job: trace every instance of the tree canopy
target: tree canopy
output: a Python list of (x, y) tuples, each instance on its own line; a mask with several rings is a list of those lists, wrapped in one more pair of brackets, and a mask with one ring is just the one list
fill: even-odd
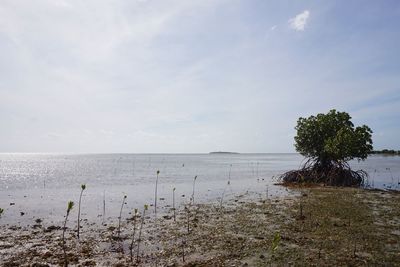
[(318, 165), (326, 165), (345, 162), (355, 158), (362, 160), (366, 159), (368, 155), (373, 149), (372, 142), (372, 130), (366, 125), (355, 127), (351, 120), (351, 116), (345, 112), (339, 112), (335, 110), (331, 110), (326, 114), (320, 114), (306, 118), (299, 118), (296, 126), (297, 134), (295, 137), (295, 144), (296, 150), (304, 156), (315, 160)]

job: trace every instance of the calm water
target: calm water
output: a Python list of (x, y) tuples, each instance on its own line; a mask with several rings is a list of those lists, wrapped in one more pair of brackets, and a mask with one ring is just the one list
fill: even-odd
[[(146, 203), (154, 203), (154, 187), (157, 170), (160, 170), (158, 194), (160, 210), (169, 208), (172, 196), (172, 188), (176, 188), (177, 203), (188, 202), (193, 190), (193, 178), (198, 175), (195, 186), (195, 202), (212, 201), (218, 202), (222, 195), (226, 198), (249, 191), (258, 193), (262, 196), (287, 195), (287, 189), (272, 184), (276, 182), (276, 176), (288, 170), (297, 168), (301, 165), (303, 158), (297, 154), (149, 154), (104, 154), (72, 155), (50, 154), (0, 154), (0, 206), (6, 210), (0, 220), (0, 224), (11, 223), (29, 224), (39, 217), (49, 224), (62, 218), (68, 200), (78, 201), (81, 184), (85, 183), (88, 187), (84, 194), (82, 211), (85, 218), (92, 220), (102, 220), (104, 198), (106, 203), (106, 218), (117, 218), (123, 195), (127, 195), (126, 213), (136, 207), (140, 208)], [(370, 187), (400, 189), (400, 157), (371, 156), (366, 162), (352, 162), (353, 168), (366, 170), (370, 175)], [(25, 213), (22, 217), (20, 211)]]

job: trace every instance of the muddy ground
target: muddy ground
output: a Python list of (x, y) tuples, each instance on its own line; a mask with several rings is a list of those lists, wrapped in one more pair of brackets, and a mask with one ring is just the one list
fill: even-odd
[[(80, 241), (76, 240), (76, 222), (68, 222), (66, 232), (66, 247), (67, 259), (70, 266), (245, 266), (281, 266), (285, 265), (316, 266), (400, 266), (400, 196), (399, 192), (375, 191), (360, 189), (319, 187), (303, 188), (292, 188), (297, 194), (279, 198), (269, 198), (265, 196), (249, 193), (238, 196), (222, 203), (196, 204), (188, 204), (177, 209), (175, 222), (172, 208), (168, 214), (160, 214), (155, 220), (152, 206), (145, 216), (139, 251), (137, 254), (138, 234), (142, 218), (137, 215), (132, 261), (130, 255), (130, 246), (133, 234), (134, 222), (132, 214), (122, 222), (120, 237), (118, 239), (118, 219), (112, 224), (101, 225), (83, 221)], [(62, 247), (62, 224), (58, 225), (45, 226), (38, 220), (31, 225), (26, 227), (12, 226), (1, 226), (0, 239), (0, 266), (63, 266), (65, 262)]]

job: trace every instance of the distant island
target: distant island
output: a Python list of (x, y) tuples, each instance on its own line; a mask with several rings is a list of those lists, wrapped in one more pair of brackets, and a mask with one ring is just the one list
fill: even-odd
[(396, 151), (397, 150), (382, 149), (384, 150), (375, 150), (370, 153), (371, 154), (376, 154), (391, 155), (400, 155), (400, 150)]
[(231, 152), (221, 151), (217, 151), (215, 152), (211, 152), (208, 154), (240, 154), (237, 152)]

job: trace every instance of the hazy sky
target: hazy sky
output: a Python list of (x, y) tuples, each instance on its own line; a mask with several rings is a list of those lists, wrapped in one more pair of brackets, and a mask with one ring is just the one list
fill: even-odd
[(294, 152), (293, 144), (294, 128), (298, 117), (307, 116), (334, 108), (351, 113), (355, 124), (366, 124), (373, 128), (375, 149), (400, 147), (400, 0), (365, 1), (331, 0), (296, 1), (292, 0), (119, 0), (0, 0), (0, 152), (206, 152), (218, 150), (245, 152)]

